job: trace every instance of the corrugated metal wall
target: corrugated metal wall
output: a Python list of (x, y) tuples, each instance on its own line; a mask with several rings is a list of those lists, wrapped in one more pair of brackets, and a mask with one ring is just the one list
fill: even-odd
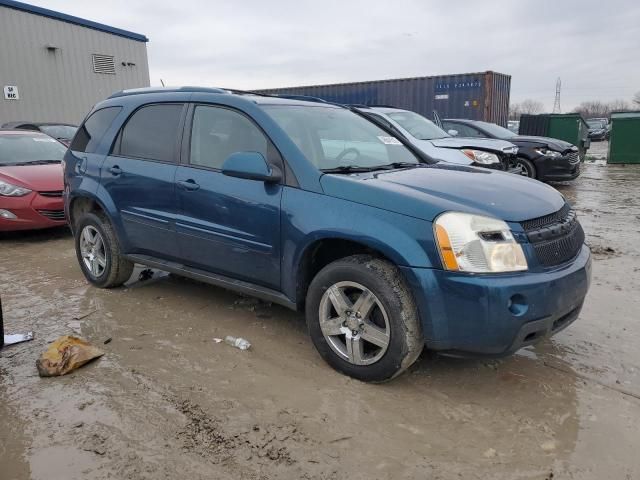
[(491, 121), (506, 126), (508, 115), (511, 76), (489, 71), (487, 72), (373, 81), (364, 82), (255, 90), (263, 93), (278, 94), (291, 94), (315, 96), (335, 103), (375, 105), (389, 105), (417, 112), (429, 118), (433, 118), (433, 110), (437, 111), (441, 118), (462, 118)]
[[(17, 10), (0, 6), (0, 123), (19, 120), (79, 123), (94, 104), (120, 89), (149, 86), (149, 74), (146, 43), (141, 42)], [(98, 74), (93, 71), (92, 57), (93, 53), (115, 56), (116, 74)], [(5, 100), (1, 90), (6, 85), (18, 86), (20, 100)], [(58, 47), (54, 52), (46, 49), (47, 44)], [(136, 64), (134, 66), (121, 66), (122, 61)]]

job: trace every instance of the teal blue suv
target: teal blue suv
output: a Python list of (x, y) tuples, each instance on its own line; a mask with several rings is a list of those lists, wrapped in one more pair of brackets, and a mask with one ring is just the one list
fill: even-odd
[(131, 276), (134, 264), (142, 264), (257, 297), (304, 312), (310, 336), (320, 355), (335, 369), (360, 380), (380, 382), (397, 376), (414, 362), (424, 348), (455, 355), (506, 355), (558, 332), (577, 319), (590, 283), (591, 259), (576, 212), (555, 189), (537, 181), (498, 171), (438, 162), (389, 130), (346, 107), (222, 89), (184, 87), (121, 91), (95, 106), (77, 132), (64, 159), (64, 195), (66, 216), (73, 231), (79, 266), (90, 284), (103, 288), (119, 287)]

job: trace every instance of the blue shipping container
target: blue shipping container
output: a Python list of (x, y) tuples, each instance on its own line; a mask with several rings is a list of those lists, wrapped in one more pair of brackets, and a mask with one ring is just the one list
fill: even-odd
[(486, 72), (410, 78), (324, 85), (263, 89), (254, 91), (271, 94), (285, 94), (314, 96), (332, 102), (346, 104), (377, 105), (387, 105), (414, 111), (432, 119), (434, 109), (443, 118), (460, 118), (489, 121), (506, 127), (508, 116), (511, 76), (496, 72)]

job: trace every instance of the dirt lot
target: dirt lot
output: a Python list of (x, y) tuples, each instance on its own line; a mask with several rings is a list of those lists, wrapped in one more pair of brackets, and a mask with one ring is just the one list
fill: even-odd
[[(579, 321), (553, 339), (503, 360), (460, 360), (425, 354), (408, 373), (386, 385), (367, 385), (334, 373), (317, 355), (307, 337), (302, 317), (279, 307), (262, 304), (207, 285), (162, 274), (110, 292), (89, 287), (77, 267), (71, 236), (65, 231), (11, 235), (0, 240), (0, 282), (8, 331), (35, 330), (36, 340), (0, 351), (0, 479), (15, 479), (374, 479), (470, 479), (640, 479), (640, 188), (640, 167), (608, 166), (590, 162), (576, 183), (556, 186), (577, 208), (595, 256), (593, 285)], [(65, 377), (40, 379), (33, 363), (48, 342), (60, 335), (77, 332), (106, 350), (105, 357)], [(212, 340), (229, 334), (244, 336), (254, 344), (252, 350), (243, 352)]]

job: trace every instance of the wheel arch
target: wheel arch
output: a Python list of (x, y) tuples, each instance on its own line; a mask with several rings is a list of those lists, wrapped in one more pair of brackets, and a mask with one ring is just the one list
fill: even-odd
[(78, 218), (84, 213), (93, 212), (101, 212), (111, 223), (120, 242), (123, 247), (127, 247), (126, 238), (123, 234), (122, 226), (119, 215), (114, 216), (112, 213), (117, 211), (114, 204), (109, 201), (106, 202), (97, 195), (87, 191), (79, 191), (74, 193), (68, 201), (67, 213), (70, 229), (75, 233), (74, 228)]
[(303, 308), (308, 288), (315, 275), (325, 266), (336, 260), (358, 254), (368, 254), (387, 261), (395, 266), (406, 265), (406, 259), (394, 249), (373, 238), (355, 238), (334, 233), (312, 238), (303, 246), (299, 250), (293, 265), (295, 265), (295, 280), (292, 285), (293, 289), (292, 296), (299, 309)]

